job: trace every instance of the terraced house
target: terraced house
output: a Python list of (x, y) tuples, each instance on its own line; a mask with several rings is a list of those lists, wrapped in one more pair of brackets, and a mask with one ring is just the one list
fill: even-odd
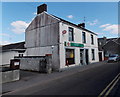
[(71, 66), (82, 65), (86, 65), (91, 63), (96, 62), (99, 60), (98, 57), (98, 47), (97, 34), (85, 28), (85, 23), (79, 24), (77, 25), (53, 15), (47, 13), (47, 6), (48, 5), (44, 4), (40, 6), (39, 6), (37, 11), (37, 15), (33, 20), (26, 30), (25, 35), (25, 39), (26, 55), (29, 56), (44, 56), (47, 54), (51, 54), (52, 56), (53, 71), (54, 70), (58, 70), (64, 68), (70, 67)]

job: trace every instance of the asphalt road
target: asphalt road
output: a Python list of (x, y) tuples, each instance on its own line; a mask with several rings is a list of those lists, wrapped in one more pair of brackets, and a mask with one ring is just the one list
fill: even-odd
[[(79, 95), (86, 96), (84, 95), (93, 96), (97, 97), (107, 86), (115, 77), (119, 72), (120, 74), (120, 62), (118, 63), (104, 63), (103, 65), (96, 67), (80, 72), (76, 72), (76, 73), (71, 75), (65, 76), (62, 78), (51, 81), (47, 83), (46, 82), (42, 84), (38, 84), (37, 86), (34, 86), (30, 88), (21, 90), (21, 91), (14, 92), (9, 95), (13, 95), (44, 95)], [(118, 92), (118, 89), (114, 89), (112, 91), (114, 90), (114, 94)], [(119, 95), (117, 96), (116, 94), (116, 97), (119, 97)], [(109, 94), (112, 95), (113, 95), (113, 93)], [(27, 96), (23, 96), (25, 97)]]

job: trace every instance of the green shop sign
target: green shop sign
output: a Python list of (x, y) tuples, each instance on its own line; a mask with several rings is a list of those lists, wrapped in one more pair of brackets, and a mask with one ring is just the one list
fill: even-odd
[(64, 44), (65, 46), (78, 47), (84, 47), (84, 44), (76, 43), (65, 42)]

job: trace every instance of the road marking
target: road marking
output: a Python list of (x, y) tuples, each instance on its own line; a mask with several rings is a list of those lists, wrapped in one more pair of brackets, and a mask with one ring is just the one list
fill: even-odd
[[(112, 89), (118, 81), (120, 79), (120, 72), (112, 81), (99, 95), (98, 97), (100, 97), (103, 96), (104, 93), (106, 92), (107, 90), (109, 91), (105, 95), (104, 97), (106, 97), (109, 94)], [(108, 90), (109, 87), (110, 89)], [(112, 87), (110, 88), (110, 86)], [(116, 79), (117, 79), (117, 80)], [(115, 80), (116, 80), (116, 81)], [(114, 82), (115, 81), (115, 82)], [(113, 83), (114, 83), (114, 84)], [(112, 84), (113, 84), (113, 85)], [(112, 86), (111, 85), (112, 85)]]
[(114, 83), (111, 87), (106, 93), (104, 97), (108, 96), (108, 95), (117, 83), (119, 81), (120, 77), (119, 75), (119, 77)]

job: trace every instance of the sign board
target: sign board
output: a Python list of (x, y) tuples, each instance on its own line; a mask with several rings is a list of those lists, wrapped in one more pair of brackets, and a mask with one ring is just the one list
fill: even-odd
[(62, 34), (66, 34), (67, 32), (68, 31), (64, 30), (63, 29)]
[(78, 47), (84, 47), (84, 44), (76, 43), (65, 42), (64, 44), (65, 46)]

